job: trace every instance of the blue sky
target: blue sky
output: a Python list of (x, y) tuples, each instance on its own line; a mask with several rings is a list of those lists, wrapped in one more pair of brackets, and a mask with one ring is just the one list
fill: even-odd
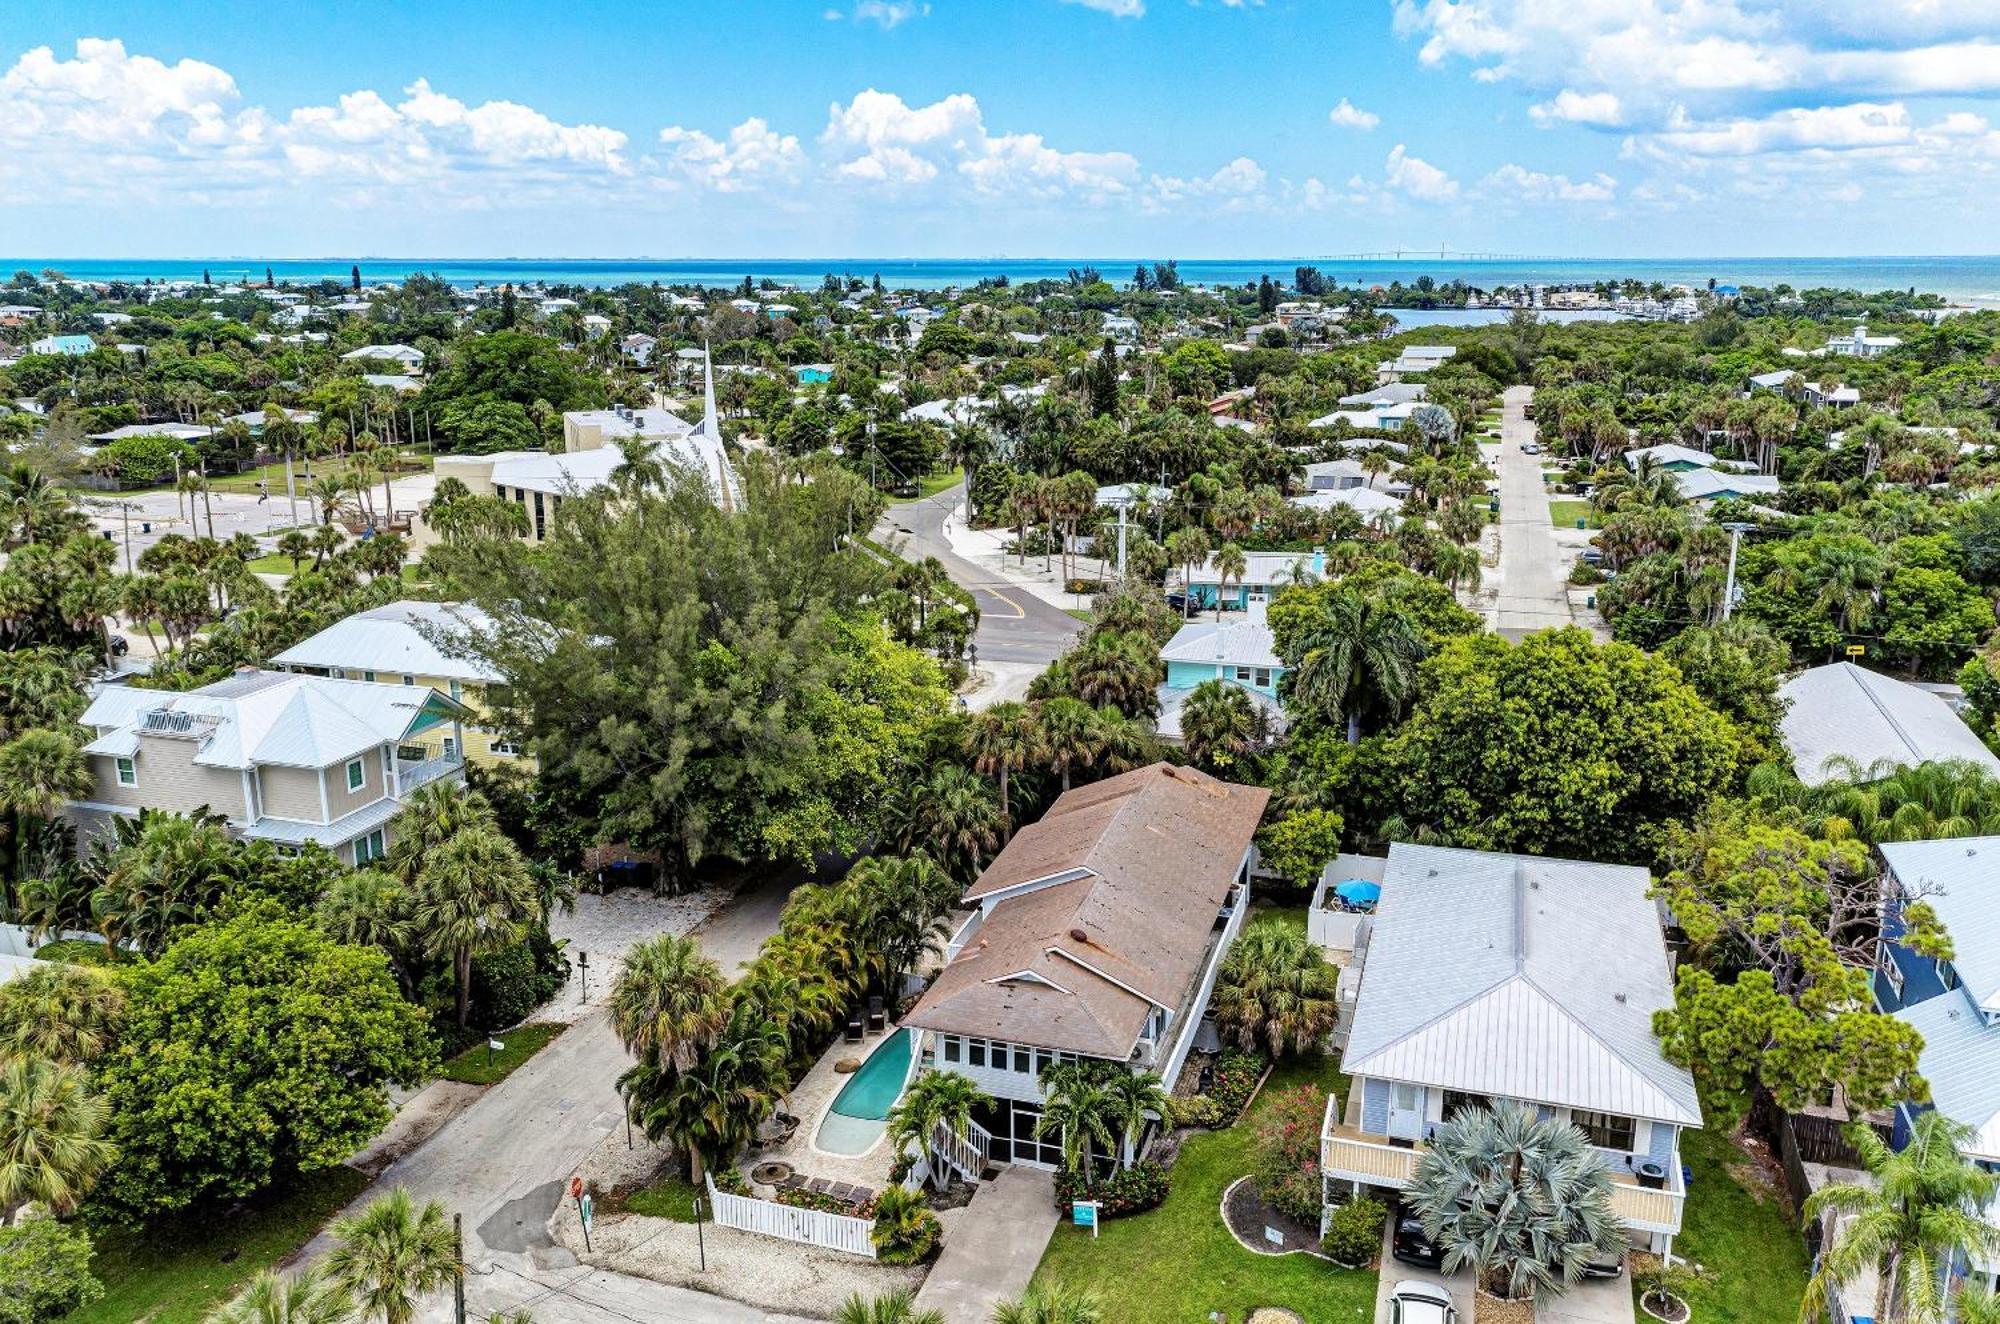
[(1276, 255), (1423, 246), (1568, 256), (1995, 252), (2000, 234), (1990, 202), (2000, 175), (2000, 47), (1990, 41), (1996, 0), (611, 0), (202, 4), (76, 0), (9, 0), (0, 11), (0, 252), (55, 256), (321, 255), (527, 256)]

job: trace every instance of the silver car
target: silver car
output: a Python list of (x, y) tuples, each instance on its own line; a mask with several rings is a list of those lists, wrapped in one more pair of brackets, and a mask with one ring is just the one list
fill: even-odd
[(1405, 1280), (1395, 1284), (1390, 1297), (1390, 1324), (1457, 1324), (1458, 1318), (1450, 1293), (1441, 1286), (1420, 1280)]

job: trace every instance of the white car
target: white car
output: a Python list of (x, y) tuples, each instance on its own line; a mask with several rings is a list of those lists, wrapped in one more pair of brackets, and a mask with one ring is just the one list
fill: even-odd
[(1418, 1280), (1405, 1280), (1395, 1284), (1390, 1297), (1389, 1324), (1457, 1324), (1458, 1318), (1450, 1293), (1441, 1286)]

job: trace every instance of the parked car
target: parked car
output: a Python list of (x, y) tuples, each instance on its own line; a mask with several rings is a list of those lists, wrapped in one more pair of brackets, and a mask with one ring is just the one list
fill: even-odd
[(1458, 1324), (1458, 1318), (1451, 1295), (1442, 1286), (1418, 1280), (1405, 1280), (1395, 1284), (1390, 1297), (1389, 1324)]
[(1584, 1277), (1595, 1279), (1615, 1279), (1623, 1275), (1626, 1263), (1626, 1255), (1622, 1252), (1609, 1252), (1595, 1256), (1585, 1264), (1582, 1272)]
[(1540, 454), (1543, 448), (1538, 443), (1530, 441), (1522, 443), (1521, 448), (1521, 453), (1531, 455)]
[(1442, 1266), (1443, 1252), (1427, 1235), (1420, 1220), (1407, 1210), (1399, 1208), (1395, 1213), (1391, 1239), (1391, 1254), (1396, 1260), (1425, 1268), (1436, 1269)]

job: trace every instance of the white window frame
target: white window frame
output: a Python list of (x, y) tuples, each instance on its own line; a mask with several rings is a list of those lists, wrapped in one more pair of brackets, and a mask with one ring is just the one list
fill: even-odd
[(122, 787), (136, 787), (138, 783), (135, 757), (116, 757), (114, 761), (114, 772), (116, 783)]
[[(1638, 1120), (1627, 1115), (1598, 1110), (1572, 1109), (1570, 1113), (1570, 1122), (1583, 1131), (1593, 1146), (1597, 1148), (1627, 1153), (1635, 1152), (1638, 1138)], [(1616, 1138), (1606, 1139), (1593, 1130), (1592, 1123), (1584, 1119), (1600, 1119), (1607, 1123), (1624, 1123), (1630, 1132), (1630, 1143), (1622, 1145), (1610, 1142)]]
[(378, 828), (354, 840), (353, 849), (356, 868), (363, 867), (386, 857), (386, 850), (383, 838), (383, 830)]
[(459, 680), (453, 679), (448, 682), (449, 696), (455, 701), (462, 699), (463, 695), (463, 685)]
[(362, 759), (356, 758), (346, 763), (345, 778), (348, 793), (352, 794), (364, 790), (366, 783), (365, 767)]
[(517, 758), (520, 754), (520, 747), (516, 742), (500, 738), (495, 738), (489, 742), (489, 750), (495, 757)]
[(1269, 668), (1259, 667), (1254, 669), (1254, 685), (1261, 687), (1269, 687), (1272, 683), (1272, 674)]
[(1905, 977), (1900, 965), (1895, 959), (1891, 943), (1881, 942), (1879, 952), (1878, 967), (1886, 980), (1899, 998), (1903, 995)]

